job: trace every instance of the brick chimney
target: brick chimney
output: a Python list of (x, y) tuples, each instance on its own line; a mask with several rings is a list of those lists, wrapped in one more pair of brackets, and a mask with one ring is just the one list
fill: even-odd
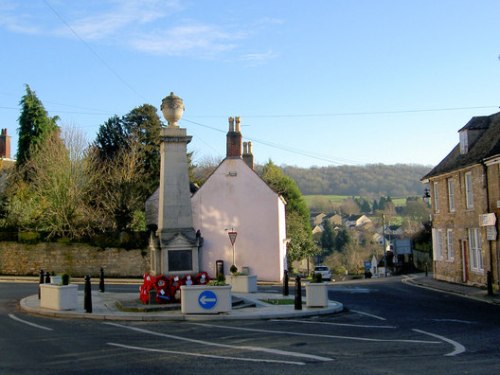
[(234, 117), (229, 117), (229, 130), (227, 134), (227, 151), (226, 158), (241, 158), (242, 150), (242, 136), (240, 130), (240, 117), (232, 118)]
[(7, 131), (7, 129), (3, 129), (1, 130), (0, 139), (0, 158), (3, 158), (10, 159), (11, 147), (10, 149), (11, 136), (8, 136)]
[(249, 167), (253, 170), (254, 168), (254, 160), (252, 150), (252, 142), (250, 141), (248, 142), (244, 142), (243, 145), (243, 159)]

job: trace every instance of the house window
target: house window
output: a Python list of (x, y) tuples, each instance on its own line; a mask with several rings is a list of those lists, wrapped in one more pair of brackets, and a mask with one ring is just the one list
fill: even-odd
[(437, 213), (439, 213), (440, 209), (439, 204), (439, 197), (438, 186), (438, 182), (434, 182), (433, 187), (434, 185), (434, 195), (433, 193), (434, 199), (434, 211)]
[(478, 272), (483, 272), (482, 242), (481, 237), (480, 228), (468, 228), (469, 242), (470, 260), (471, 270)]
[(452, 229), (448, 229), (447, 232), (447, 257), (450, 261), (454, 260), (454, 255), (455, 255), (454, 251), (453, 242), (453, 231)]
[(473, 195), (472, 178), (472, 174), (471, 172), (467, 172), (466, 174), (465, 172), (465, 188), (466, 208), (471, 210), (474, 206), (473, 201)]
[(449, 212), (455, 212), (455, 202), (454, 204), (455, 199), (455, 195), (454, 180), (450, 178), (450, 179), (447, 180), (448, 190), (448, 200)]
[(442, 230), (433, 228), (432, 230), (433, 248), (433, 252), (434, 260), (442, 260), (443, 258), (442, 246), (443, 242), (442, 235)]

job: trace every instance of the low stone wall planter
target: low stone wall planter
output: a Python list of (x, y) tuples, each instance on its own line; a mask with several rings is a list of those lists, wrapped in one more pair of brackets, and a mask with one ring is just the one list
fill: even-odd
[(327, 307), (329, 302), (328, 298), (328, 294), (327, 283), (305, 283), (306, 293), (306, 307)]
[(219, 286), (194, 285), (192, 286), (181, 286), (181, 312), (184, 314), (212, 314), (225, 313), (231, 311), (232, 307), (231, 285)]
[(239, 293), (253, 293), (257, 292), (257, 275), (226, 275), (226, 281), (230, 284), (232, 288), (232, 292)]
[(66, 285), (40, 284), (40, 307), (55, 310), (75, 310), (77, 307), (77, 301), (78, 285), (74, 284)]

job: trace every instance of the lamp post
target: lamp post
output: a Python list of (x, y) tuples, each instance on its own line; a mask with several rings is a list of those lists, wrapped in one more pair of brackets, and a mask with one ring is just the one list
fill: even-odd
[(422, 198), (424, 202), (428, 205), (429, 205), (431, 196), (430, 193), (429, 189), (427, 188), (424, 189), (424, 194)]

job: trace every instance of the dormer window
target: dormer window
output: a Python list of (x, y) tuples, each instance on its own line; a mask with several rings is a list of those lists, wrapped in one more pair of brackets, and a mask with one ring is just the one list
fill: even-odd
[(463, 130), (459, 132), (460, 146), (460, 154), (466, 154), (468, 151), (468, 135), (467, 130)]

